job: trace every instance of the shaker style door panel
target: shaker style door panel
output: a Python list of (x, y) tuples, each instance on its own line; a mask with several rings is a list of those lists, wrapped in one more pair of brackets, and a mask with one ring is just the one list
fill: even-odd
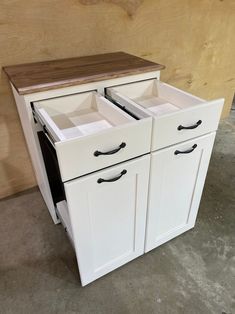
[(194, 226), (197, 214), (204, 183), (208, 167), (215, 136), (215, 132), (207, 135), (155, 152), (151, 154), (151, 164), (148, 207), (145, 252), (146, 252), (156, 247), (173, 238)]
[(73, 238), (82, 284), (83, 286), (144, 253), (144, 248), (146, 217), (150, 156), (144, 156), (133, 160), (71, 181), (64, 183), (69, 214), (72, 227)]

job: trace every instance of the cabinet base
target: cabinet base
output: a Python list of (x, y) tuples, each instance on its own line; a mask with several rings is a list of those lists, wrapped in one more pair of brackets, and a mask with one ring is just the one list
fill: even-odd
[(194, 228), (195, 224), (188, 224), (176, 228), (170, 232), (165, 234), (160, 237), (156, 238), (155, 244), (150, 246), (146, 245), (145, 246), (145, 253), (146, 253), (169, 241), (187, 231), (193, 228)]

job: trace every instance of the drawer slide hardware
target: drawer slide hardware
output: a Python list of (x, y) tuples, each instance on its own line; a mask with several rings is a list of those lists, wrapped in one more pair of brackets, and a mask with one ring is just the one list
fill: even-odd
[(186, 127), (181, 125), (179, 125), (177, 129), (180, 131), (180, 130), (187, 129), (194, 129), (198, 127), (198, 126), (202, 124), (202, 120), (198, 120), (195, 125), (190, 126)]
[(196, 149), (197, 145), (198, 144), (194, 144), (191, 149), (185, 150), (187, 151), (181, 151), (177, 150), (173, 153), (176, 155), (181, 154), (187, 154), (192, 152)]
[(51, 134), (48, 132), (46, 125), (42, 125), (42, 128), (44, 133), (54, 148), (55, 148), (55, 141)]
[(94, 152), (94, 156), (97, 157), (100, 155), (111, 155), (116, 153), (122, 149), (126, 147), (126, 143), (124, 142), (122, 142), (119, 146), (119, 147), (113, 150), (106, 152), (102, 152), (98, 151), (98, 150)]
[(138, 120), (140, 120), (140, 118), (135, 114), (131, 111), (126, 108), (126, 106), (122, 105), (118, 102), (108, 95), (107, 94), (107, 90), (104, 92), (106, 93), (105, 98), (106, 98), (114, 104), (125, 112), (127, 113), (135, 119)]
[(34, 122), (36, 125), (38, 121), (37, 120), (35, 112), (34, 104), (32, 103), (31, 102), (31, 107), (34, 121)]
[(51, 144), (52, 144), (53, 147), (55, 147), (55, 142), (56, 142), (55, 140), (48, 130), (45, 124), (41, 119), (37, 113), (36, 112), (33, 104), (31, 105), (32, 109), (32, 113), (33, 117), (35, 123), (39, 123), (41, 125), (42, 129), (42, 130)]
[(114, 182), (118, 180), (124, 175), (128, 172), (127, 171), (125, 168), (117, 177), (111, 179), (107, 179), (99, 178), (97, 181), (98, 185), (99, 184), (103, 182)]

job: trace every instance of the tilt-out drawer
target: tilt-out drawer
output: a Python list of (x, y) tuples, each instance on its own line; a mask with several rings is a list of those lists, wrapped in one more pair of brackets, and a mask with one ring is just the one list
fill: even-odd
[(62, 181), (66, 181), (124, 161), (150, 152), (152, 122), (150, 117), (146, 117), (138, 120), (120, 109), (108, 100), (95, 92), (86, 92), (83, 93), (39, 101), (33, 104), (34, 115), (37, 121), (41, 122), (44, 131), (55, 148), (58, 160), (60, 171)]
[(66, 198), (66, 206), (68, 215), (70, 219), (75, 251), (77, 258), (82, 285), (85, 285), (121, 266), (144, 253), (144, 249), (147, 203), (150, 160), (150, 154), (139, 157), (79, 178), (74, 179), (64, 183)]
[(224, 99), (219, 99), (211, 101), (206, 101), (202, 99), (171, 86), (156, 79), (142, 81), (108, 88), (106, 90), (107, 95), (118, 103), (123, 105), (131, 111), (137, 108), (147, 115), (153, 118), (153, 125), (151, 151), (152, 151), (191, 139), (216, 130), (218, 126), (219, 121)]

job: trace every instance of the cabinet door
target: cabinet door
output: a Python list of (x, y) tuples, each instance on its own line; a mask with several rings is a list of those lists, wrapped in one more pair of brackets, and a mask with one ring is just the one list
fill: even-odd
[(87, 284), (144, 253), (144, 247), (147, 203), (149, 170), (150, 156), (148, 155), (106, 169), (65, 183), (65, 189), (74, 242), (82, 285)]
[(145, 253), (186, 231), (194, 226), (209, 162), (214, 141), (215, 133), (207, 135), (155, 152), (151, 154), (151, 165), (147, 221)]

